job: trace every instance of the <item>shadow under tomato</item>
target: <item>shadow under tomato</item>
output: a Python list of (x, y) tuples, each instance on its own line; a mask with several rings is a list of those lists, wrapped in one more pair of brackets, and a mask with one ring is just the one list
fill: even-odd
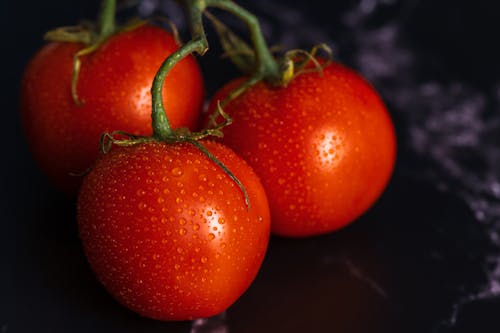
[(340, 231), (327, 235), (301, 239), (272, 238), (267, 258), (257, 279), (246, 294), (228, 312), (229, 327), (231, 332), (313, 332), (328, 331), (356, 333), (357, 332), (394, 332), (398, 324), (398, 309), (393, 299), (393, 279), (396, 274), (384, 256), (384, 248), (380, 246), (379, 239), (373, 236), (373, 228), (370, 224), (381, 226), (378, 219), (384, 216), (369, 215), (360, 219), (354, 224)]

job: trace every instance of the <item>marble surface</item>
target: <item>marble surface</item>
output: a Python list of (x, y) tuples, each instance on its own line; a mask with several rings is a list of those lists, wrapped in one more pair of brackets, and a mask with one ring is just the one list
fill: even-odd
[[(74, 202), (53, 190), (31, 160), (17, 119), (17, 85), (9, 84), (3, 102), (7, 113), (5, 153), (2, 182), (2, 261), (8, 272), (2, 274), (2, 298), (0, 316), (0, 332), (190, 332), (194, 333), (287, 332), (420, 332), (500, 332), (500, 63), (500, 48), (496, 34), (500, 29), (500, 6), (493, 1), (369, 0), (343, 1), (328, 5), (318, 0), (301, 1), (239, 1), (259, 16), (269, 42), (292, 48), (307, 48), (319, 42), (326, 42), (333, 48), (335, 58), (353, 67), (370, 80), (385, 100), (395, 121), (398, 139), (398, 160), (393, 178), (379, 202), (354, 224), (338, 232), (318, 237), (297, 240), (273, 237), (261, 272), (246, 294), (225, 313), (213, 318), (177, 323), (164, 323), (141, 318), (118, 305), (95, 281), (82, 254), (76, 230)], [(39, 35), (49, 28), (74, 22), (79, 17), (92, 17), (98, 3), (50, 1), (43, 3), (25, 1), (21, 4), (2, 4), (2, 25), (22, 20), (26, 23), (6, 37), (10, 45), (17, 45), (10, 55), (1, 55), (12, 63), (4, 77), (11, 82), (17, 82), (25, 62), (40, 44)], [(207, 86), (210, 93), (237, 73), (214, 50), (201, 60), (204, 71), (211, 79)], [(165, 11), (183, 28), (179, 9), (171, 1), (145, 0), (138, 5), (122, 9), (147, 15)], [(29, 3), (30, 13), (23, 13), (24, 5)]]

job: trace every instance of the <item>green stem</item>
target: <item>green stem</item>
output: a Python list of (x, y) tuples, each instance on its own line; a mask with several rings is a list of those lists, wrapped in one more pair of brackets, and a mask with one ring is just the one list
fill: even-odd
[(152, 98), (152, 118), (153, 136), (160, 140), (165, 140), (172, 135), (173, 132), (165, 111), (162, 95), (163, 87), (166, 76), (173, 66), (191, 53), (196, 52), (201, 55), (207, 51), (208, 47), (208, 43), (206, 39), (202, 23), (202, 12), (204, 8), (202, 1), (190, 1), (190, 14), (192, 34), (192, 39), (168, 57), (162, 64), (155, 76), (151, 90)]
[[(215, 7), (229, 12), (236, 16), (245, 22), (249, 30), (251, 39), (255, 50), (256, 60), (256, 71), (252, 77), (258, 80), (265, 78), (272, 82), (279, 82), (281, 79), (280, 69), (276, 61), (273, 57), (266, 43), (258, 21), (256, 17), (248, 11), (229, 0), (183, 0), (182, 2), (186, 7), (190, 20), (191, 35), (192, 39), (186, 44), (170, 55), (163, 63), (155, 76), (151, 90), (152, 98), (152, 118), (153, 136), (160, 140), (165, 140), (172, 136), (173, 132), (165, 111), (162, 95), (163, 87), (166, 76), (171, 69), (176, 64), (189, 54), (196, 52), (202, 55), (208, 50), (208, 44), (203, 26), (203, 11), (208, 7)], [(105, 4), (111, 1), (104, 1)]]
[(278, 82), (281, 78), (279, 66), (271, 53), (262, 33), (257, 17), (233, 2), (229, 0), (206, 0), (205, 2), (207, 7), (215, 7), (229, 12), (244, 21), (248, 28), (255, 52), (257, 65), (255, 76), (263, 77), (272, 82)]
[(203, 0), (185, 0), (189, 17), (190, 22), (191, 36), (192, 39), (196, 40), (200, 39), (204, 41), (205, 45), (205, 49), (204, 49), (202, 54), (208, 50), (208, 42), (207, 42), (202, 20), (203, 16), (203, 12), (206, 8), (206, 2)]
[(115, 32), (115, 26), (116, 4), (116, 0), (103, 0), (99, 20), (99, 38), (103, 40), (111, 35)]

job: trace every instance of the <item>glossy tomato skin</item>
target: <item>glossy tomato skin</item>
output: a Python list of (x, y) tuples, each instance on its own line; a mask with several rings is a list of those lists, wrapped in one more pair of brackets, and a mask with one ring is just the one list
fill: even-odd
[[(320, 234), (338, 229), (352, 222), (370, 207), (381, 194), (391, 175), (395, 160), (396, 141), (393, 124), (383, 102), (371, 86), (355, 72), (337, 63), (333, 63), (324, 68), (322, 76), (317, 73), (301, 74), (285, 88), (273, 88), (264, 83), (258, 83), (223, 108), (233, 119), (233, 124), (225, 128), (222, 142), (230, 147), (252, 166), (261, 179), (269, 199), (272, 219), (272, 232), (279, 235), (296, 237)], [(240, 83), (240, 79), (227, 84), (214, 97), (209, 110), (214, 110), (216, 101), (221, 100)]]
[(141, 315), (162, 320), (184, 320), (215, 315), (225, 310), (246, 290), (258, 272), (266, 251), (270, 232), (270, 217), (267, 199), (260, 181), (245, 161), (235, 155), (230, 149), (215, 142), (204, 142), (205, 146), (241, 180), (248, 192), (252, 208), (248, 210), (239, 187), (211, 161), (191, 144), (168, 145), (163, 143), (153, 143), (124, 148), (114, 148), (100, 159), (82, 184), (78, 202), (78, 219), (80, 234), (86, 255), (99, 280), (118, 301)]
[[(164, 59), (178, 48), (174, 39), (169, 33), (157, 27), (144, 25), (138, 28), (112, 36), (93, 53), (83, 57), (78, 82), (77, 91), (84, 106), (76, 106), (71, 96), (71, 84), (73, 55), (84, 46), (77, 43), (48, 43), (36, 54), (26, 68), (21, 85), (21, 117), (28, 143), (35, 159), (43, 171), (58, 188), (74, 196), (81, 181), (81, 177), (72, 177), (69, 173), (81, 173), (91, 166), (98, 155), (99, 136), (106, 131), (122, 130), (135, 134), (148, 135), (152, 133), (151, 122), (151, 98), (150, 91), (154, 76)], [(204, 88), (201, 72), (194, 58), (190, 57), (177, 64), (166, 78), (163, 94), (166, 111), (173, 127), (196, 127), (204, 96)]]

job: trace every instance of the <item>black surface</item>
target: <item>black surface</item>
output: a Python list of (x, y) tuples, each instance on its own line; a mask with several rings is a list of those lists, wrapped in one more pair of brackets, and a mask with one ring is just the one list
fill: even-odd
[[(392, 181), (380, 201), (356, 223), (336, 233), (319, 237), (298, 240), (272, 238), (267, 258), (257, 279), (245, 295), (221, 317), (202, 322), (163, 323), (139, 317), (117, 304), (94, 279), (85, 261), (77, 236), (74, 201), (52, 189), (32, 160), (23, 138), (18, 119), (18, 83), (25, 63), (41, 44), (43, 32), (56, 26), (73, 24), (81, 18), (94, 18), (98, 1), (51, 1), (2, 2), (0, 14), (3, 34), (2, 107), (3, 112), (2, 213), (2, 255), (0, 332), (283, 332), (500, 332), (500, 243), (494, 240), (500, 229), (500, 147), (500, 49), (496, 35), (500, 29), (500, 5), (492, 1), (342, 1), (325, 8), (325, 2), (247, 1), (241, 3), (261, 16), (267, 36), (273, 44), (285, 42), (289, 47), (308, 47), (323, 40), (331, 43), (338, 59), (352, 66), (370, 79), (388, 103), (395, 121), (398, 135), (398, 162)], [(201, 62), (211, 92), (236, 73), (229, 65), (210, 52)], [(173, 5), (166, 0), (162, 6), (165, 11)], [(138, 10), (148, 12), (144, 4)]]

